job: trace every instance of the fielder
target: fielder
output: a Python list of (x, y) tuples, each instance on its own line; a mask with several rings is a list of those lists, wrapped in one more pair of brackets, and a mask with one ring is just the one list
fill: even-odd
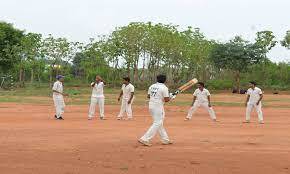
[(123, 83), (122, 88), (120, 94), (118, 98), (118, 101), (120, 101), (122, 96), (121, 107), (120, 112), (117, 118), (119, 120), (123, 119), (123, 115), (126, 111), (127, 115), (129, 121), (130, 120), (133, 118), (132, 115), (132, 104), (134, 100), (134, 87), (130, 82), (130, 78), (128, 77), (124, 77), (123, 79)]
[(101, 77), (100, 76), (96, 76), (95, 82), (92, 82), (91, 84), (92, 90), (91, 101), (89, 109), (88, 118), (90, 121), (95, 115), (95, 111), (97, 103), (99, 107), (100, 119), (102, 120), (106, 119), (104, 117), (104, 102), (105, 98), (104, 95), (103, 90), (105, 83)]
[(214, 121), (216, 121), (216, 116), (211, 104), (210, 96), (210, 92), (204, 87), (204, 83), (200, 82), (198, 82), (197, 85), (198, 89), (196, 89), (193, 95), (194, 96), (193, 101), (191, 106), (192, 106), (189, 110), (187, 115), (185, 119), (185, 121), (191, 120), (192, 116), (196, 111), (199, 107), (201, 107), (205, 108), (208, 112), (210, 116), (210, 118)]
[(249, 83), (250, 87), (247, 91), (247, 97), (245, 105), (246, 105), (246, 121), (243, 123), (250, 123), (250, 116), (253, 109), (254, 108), (255, 108), (258, 115), (259, 122), (260, 124), (264, 124), (263, 117), (262, 109), (262, 105), (261, 101), (263, 98), (263, 93), (261, 89), (257, 87), (256, 88), (256, 83), (252, 81), (252, 82)]
[(53, 93), (53, 99), (55, 107), (56, 112), (55, 117), (55, 118), (59, 120), (63, 120), (62, 114), (64, 113), (65, 104), (63, 96), (68, 96), (68, 94), (64, 94), (63, 91), (63, 86), (64, 76), (61, 75), (57, 75), (56, 77), (57, 81), (54, 84), (52, 89)]
[(173, 144), (172, 143), (171, 141), (170, 141), (165, 129), (163, 126), (163, 122), (165, 117), (164, 106), (164, 102), (169, 102), (170, 100), (169, 93), (168, 89), (165, 84), (164, 84), (166, 80), (166, 76), (164, 75), (158, 75), (157, 78), (157, 83), (154, 84), (150, 86), (148, 91), (149, 105), (149, 109), (150, 113), (153, 118), (153, 122), (152, 125), (144, 135), (144, 136), (139, 139), (138, 142), (146, 146), (151, 146), (150, 140), (155, 136), (158, 131), (159, 134), (163, 145)]

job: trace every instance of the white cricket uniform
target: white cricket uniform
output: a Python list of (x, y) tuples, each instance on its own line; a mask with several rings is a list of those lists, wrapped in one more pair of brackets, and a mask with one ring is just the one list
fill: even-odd
[(262, 104), (260, 101), (258, 105), (257, 104), (258, 100), (259, 102), (260, 97), (263, 93), (261, 89), (257, 87), (253, 88), (255, 89), (249, 88), (247, 91), (247, 95), (251, 96), (250, 97), (249, 100), (247, 104), (246, 113), (246, 120), (248, 121), (250, 120), (250, 116), (253, 109), (254, 108), (255, 108), (258, 115), (258, 118), (261, 123), (263, 121)]
[[(63, 95), (55, 92), (53, 92), (53, 99), (55, 107), (56, 113), (57, 118), (63, 117), (62, 116), (62, 115), (64, 112), (65, 104), (64, 100)], [(52, 90), (59, 91), (57, 92), (63, 93), (63, 86), (62, 82), (58, 81), (56, 81), (53, 86)]]
[(134, 95), (133, 97), (130, 104), (128, 104), (129, 99), (130, 99), (133, 92), (134, 92), (135, 88), (130, 82), (128, 85), (123, 84), (122, 87), (122, 91), (123, 93), (121, 107), (120, 112), (118, 116), (118, 118), (122, 118), (124, 113), (126, 112), (128, 118), (132, 118), (132, 104), (134, 100)]
[(207, 110), (211, 118), (211, 119), (215, 120), (216, 118), (215, 112), (214, 112), (213, 108), (208, 106), (209, 105), (208, 96), (210, 96), (210, 92), (206, 89), (205, 88), (201, 91), (200, 89), (196, 89), (193, 95), (194, 97), (195, 95), (196, 99), (192, 107), (189, 109), (188, 114), (186, 118), (191, 119), (193, 114), (194, 114), (199, 107), (202, 107)]
[(162, 83), (158, 83), (151, 85), (148, 91), (148, 95), (150, 95), (149, 107), (149, 111), (151, 115), (153, 118), (153, 123), (152, 125), (144, 135), (141, 139), (141, 140), (146, 141), (150, 141), (156, 134), (158, 132), (160, 136), (162, 141), (169, 141), (169, 138), (163, 125), (164, 120), (165, 116), (164, 107), (164, 99), (165, 97), (169, 97), (169, 92), (167, 87)]
[(100, 116), (102, 119), (104, 116), (104, 99), (105, 99), (103, 91), (104, 85), (103, 81), (98, 83), (95, 83), (95, 85), (92, 90), (91, 101), (89, 109), (89, 115), (88, 113), (89, 118), (90, 118), (94, 117), (95, 113), (96, 106), (98, 103), (99, 108)]

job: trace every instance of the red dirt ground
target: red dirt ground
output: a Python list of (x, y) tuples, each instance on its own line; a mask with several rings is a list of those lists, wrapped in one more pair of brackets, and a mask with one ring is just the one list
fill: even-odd
[(32, 104), (19, 105), (15, 104), (1, 103), (0, 108), (0, 173), (9, 174), (94, 174), (126, 173), (131, 174), (164, 174), (255, 174), (259, 173), (268, 174), (290, 174), (290, 110), (283, 108), (264, 108), (266, 125), (257, 125), (257, 115), (253, 114), (252, 124), (242, 124), (245, 108), (239, 107), (215, 107), (219, 122), (215, 123), (211, 122), (206, 112), (201, 109), (191, 122), (183, 122), (187, 107), (166, 106), (167, 115), (165, 125), (171, 139), (175, 141), (173, 145), (165, 146), (160, 144), (158, 136), (153, 140), (153, 147), (140, 146), (137, 141), (152, 123), (146, 107), (134, 106), (135, 121), (117, 121), (115, 118), (120, 106), (106, 106), (107, 120), (103, 121), (96, 119), (91, 121), (87, 121), (87, 106), (67, 106), (64, 121), (55, 121), (52, 116), (54, 111), (52, 106)]

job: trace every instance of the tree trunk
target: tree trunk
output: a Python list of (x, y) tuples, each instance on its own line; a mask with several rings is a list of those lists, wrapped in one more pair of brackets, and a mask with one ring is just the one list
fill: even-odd
[(20, 67), (19, 72), (19, 81), (21, 84), (22, 80), (23, 74), (22, 76), (23, 72), (22, 67)]
[(127, 77), (130, 77), (130, 64), (131, 63), (127, 62)]
[(19, 72), (19, 77), (20, 87), (24, 87), (24, 71), (22, 67), (20, 67)]
[(137, 61), (134, 65), (134, 83), (136, 84), (138, 81), (138, 65)]
[(31, 77), (30, 80), (32, 84), (34, 81), (34, 71), (32, 67), (31, 72)]
[(145, 66), (146, 56), (144, 52), (143, 63), (142, 70), (140, 79), (141, 79), (142, 82), (146, 81), (145, 80)]
[(40, 73), (39, 71), (37, 75), (38, 79), (38, 87), (40, 87), (41, 80), (40, 77)]
[(239, 93), (240, 91), (240, 73), (241, 72), (237, 71), (235, 73), (235, 80), (236, 84), (235, 84), (237, 92)]
[(50, 78), (49, 83), (49, 87), (51, 88), (52, 87), (53, 79), (53, 67), (52, 66), (50, 72), (50, 76), (49, 80)]

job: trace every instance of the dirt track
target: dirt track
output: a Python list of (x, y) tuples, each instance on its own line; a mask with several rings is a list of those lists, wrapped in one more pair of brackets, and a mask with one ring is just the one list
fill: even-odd
[(242, 124), (244, 117), (244, 107), (215, 107), (219, 121), (218, 123), (211, 122), (208, 115), (202, 110), (189, 122), (184, 122), (183, 118), (188, 107), (166, 106), (167, 115), (165, 126), (174, 144), (169, 146), (162, 146), (156, 137), (153, 142), (153, 146), (148, 148), (139, 145), (136, 141), (147, 129), (151, 123), (151, 119), (147, 112), (147, 108), (140, 106), (135, 106), (134, 110), (135, 120), (131, 121), (117, 121), (115, 117), (119, 110), (119, 106), (105, 106), (108, 120), (102, 121), (97, 119), (90, 121), (86, 120), (87, 106), (68, 106), (64, 121), (57, 121), (52, 118), (53, 110), (52, 106), (30, 105), (5, 104), (1, 103), (0, 108), (0, 169), (2, 174), (33, 174), (74, 174), (78, 173), (91, 174), (123, 173), (138, 174), (146, 173), (151, 174), (175, 173), (182, 174), (255, 174), (259, 173), (268, 174), (275, 174), (290, 173), (290, 110), (283, 108), (264, 108), (266, 125), (258, 125), (256, 114), (253, 115), (252, 124)]

